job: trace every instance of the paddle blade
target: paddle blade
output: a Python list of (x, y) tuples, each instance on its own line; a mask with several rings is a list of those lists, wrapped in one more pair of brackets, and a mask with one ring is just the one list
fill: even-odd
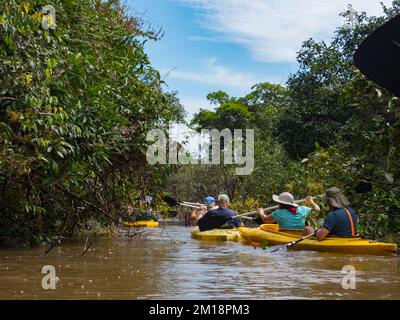
[(286, 249), (286, 245), (279, 245), (271, 247), (266, 250), (267, 253), (274, 253), (278, 251), (282, 251), (280, 250)]
[(173, 197), (169, 196), (166, 196), (162, 197), (162, 200), (167, 203), (168, 206), (173, 207), (178, 205), (178, 203)]

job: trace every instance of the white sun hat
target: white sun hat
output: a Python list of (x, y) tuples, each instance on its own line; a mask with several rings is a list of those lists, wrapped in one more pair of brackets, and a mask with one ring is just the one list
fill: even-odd
[(298, 207), (299, 205), (294, 202), (294, 198), (292, 194), (287, 192), (284, 192), (279, 195), (280, 196), (274, 195), (273, 194), (272, 200), (276, 202), (281, 204), (290, 205), (288, 206)]

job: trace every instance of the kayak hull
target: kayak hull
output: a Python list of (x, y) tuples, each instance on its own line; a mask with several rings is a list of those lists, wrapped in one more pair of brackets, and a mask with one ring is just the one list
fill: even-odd
[(206, 241), (232, 241), (239, 242), (241, 239), (240, 232), (236, 229), (215, 229), (201, 232), (198, 227), (194, 227), (191, 233), (192, 238), (195, 239)]
[(133, 221), (129, 222), (127, 221), (123, 222), (123, 224), (125, 227), (134, 228), (143, 228), (145, 227), (150, 228), (154, 228), (159, 226), (159, 222), (152, 220), (147, 221), (143, 220), (141, 221)]
[[(289, 249), (296, 250), (306, 250), (326, 252), (359, 254), (382, 255), (390, 255), (397, 251), (397, 244), (377, 242), (365, 239), (357, 238), (350, 238), (328, 237), (324, 241), (319, 241), (314, 238), (305, 239)], [(279, 231), (275, 232), (271, 231), (266, 231), (261, 228), (248, 228), (240, 227), (239, 231), (242, 237), (247, 243), (258, 246), (266, 246), (283, 245), (299, 239), (300, 235), (290, 234), (290, 232)]]

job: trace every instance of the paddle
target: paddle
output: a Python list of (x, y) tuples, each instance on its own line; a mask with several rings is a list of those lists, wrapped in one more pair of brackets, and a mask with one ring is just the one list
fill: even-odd
[[(198, 222), (199, 227), (200, 231), (205, 231), (214, 229), (219, 227), (223, 225), (228, 221), (230, 220), (239, 218), (257, 213), (257, 211), (252, 211), (250, 212), (241, 214), (231, 217), (224, 217), (217, 215), (213, 215), (212, 211), (206, 213), (207, 218), (205, 219), (201, 218)], [(271, 211), (276, 209), (279, 208), (279, 204), (278, 206), (274, 206), (263, 209), (266, 211)], [(301, 203), (306, 201), (308, 199), (303, 199), (294, 201), (296, 203)], [(322, 196), (316, 196), (318, 197), (314, 197), (312, 198), (317, 198)]]
[(174, 198), (170, 196), (166, 196), (162, 198), (167, 204), (168, 206), (172, 207), (177, 206), (181, 206), (193, 208), (200, 208), (200, 206), (199, 205), (191, 204), (183, 202), (179, 202), (174, 199)]
[[(255, 214), (259, 211), (256, 210), (254, 211), (253, 211), (241, 214), (234, 217), (231, 218), (233, 218), (245, 216)], [(279, 208), (279, 205), (275, 205), (277, 206), (273, 206), (266, 208), (264, 208), (264, 211), (271, 211), (275, 210)], [(293, 202), (297, 204), (301, 203), (306, 202), (307, 199), (301, 199), (300, 200), (296, 200)], [(314, 199), (321, 198), (322, 196), (323, 195), (320, 195), (312, 197)]]
[(183, 204), (193, 205), (197, 206), (204, 205), (206, 204), (193, 203), (193, 202), (182, 201), (184, 202), (180, 202)]
[(268, 250), (267, 248), (267, 253), (274, 253), (283, 249), (290, 248), (294, 246), (300, 242), (311, 237), (315, 235), (315, 232), (306, 236), (304, 236), (297, 240), (289, 242), (288, 244), (283, 245), (279, 245), (271, 247)]

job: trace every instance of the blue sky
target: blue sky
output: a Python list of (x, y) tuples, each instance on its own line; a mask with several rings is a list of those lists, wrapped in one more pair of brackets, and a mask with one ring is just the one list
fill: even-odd
[(356, 11), (365, 11), (372, 16), (381, 14), (380, 1), (390, 5), (390, 0), (246, 0), (125, 0), (131, 11), (139, 15), (155, 28), (161, 27), (166, 35), (159, 41), (146, 43), (146, 50), (153, 64), (165, 78), (169, 91), (178, 91), (180, 99), (188, 113), (188, 119), (201, 108), (212, 108), (205, 99), (208, 93), (218, 90), (224, 90), (232, 96), (241, 96), (247, 93), (254, 84), (265, 81), (284, 84), (289, 74), (297, 70), (296, 53), (300, 48), (303, 41), (311, 37), (320, 40), (329, 40), (335, 28), (345, 22), (338, 15), (350, 2)]

